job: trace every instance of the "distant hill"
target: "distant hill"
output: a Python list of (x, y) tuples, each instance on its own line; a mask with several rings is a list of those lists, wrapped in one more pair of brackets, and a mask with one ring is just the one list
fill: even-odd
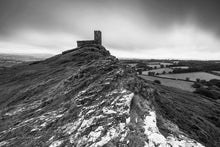
[(146, 81), (136, 75), (136, 72), (129, 66), (121, 62), (102, 46), (98, 45), (91, 45), (67, 51), (60, 54), (44, 60), (24, 64), (19, 66), (8, 68), (0, 72), (0, 146), (9, 147), (43, 146), (56, 147), (117, 147), (162, 147), (166, 146), (177, 147), (220, 147), (220, 128), (219, 124), (220, 116), (220, 103), (212, 99), (192, 93)]

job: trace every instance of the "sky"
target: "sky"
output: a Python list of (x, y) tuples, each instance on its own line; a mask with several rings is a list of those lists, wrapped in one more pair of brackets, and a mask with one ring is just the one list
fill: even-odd
[(220, 0), (0, 0), (0, 53), (21, 54), (57, 54), (69, 49), (76, 48), (76, 40), (89, 40), (93, 39), (93, 30), (102, 30), (103, 46), (107, 49), (114, 55), (119, 58), (163, 59), (189, 59), (212, 60), (220, 60), (220, 21), (219, 17), (220, 11)]

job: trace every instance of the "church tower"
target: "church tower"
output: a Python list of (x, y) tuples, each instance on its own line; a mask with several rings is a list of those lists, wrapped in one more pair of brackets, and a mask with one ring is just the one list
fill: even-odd
[(94, 33), (94, 40), (97, 44), (102, 45), (102, 36), (101, 31), (97, 30), (95, 30)]

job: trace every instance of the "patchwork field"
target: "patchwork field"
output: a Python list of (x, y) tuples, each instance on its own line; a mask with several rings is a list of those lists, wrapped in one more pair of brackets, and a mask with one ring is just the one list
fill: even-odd
[(192, 82), (186, 81), (176, 80), (170, 79), (166, 79), (158, 77), (149, 76), (143, 75), (139, 76), (143, 78), (146, 80), (152, 81), (157, 80), (159, 80), (161, 83), (161, 85), (172, 87), (187, 91), (192, 92), (196, 89), (191, 86), (194, 83)]
[(174, 70), (170, 68), (158, 68), (160, 69), (155, 69), (147, 71), (143, 71), (143, 72), (144, 75), (148, 75), (148, 72), (155, 72), (155, 74), (158, 74), (156, 73), (161, 74), (165, 71), (167, 73), (171, 72)]
[(189, 80), (194, 81), (196, 81), (196, 79), (205, 80), (210, 81), (208, 80), (215, 79), (220, 79), (220, 76), (217, 76), (209, 73), (203, 72), (194, 72), (192, 73), (185, 73), (175, 74), (171, 74), (159, 75), (159, 77), (163, 77), (177, 79), (182, 79), (186, 80), (184, 79), (189, 78)]

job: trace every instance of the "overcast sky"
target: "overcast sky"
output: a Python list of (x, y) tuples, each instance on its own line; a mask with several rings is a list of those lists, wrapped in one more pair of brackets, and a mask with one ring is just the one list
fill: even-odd
[(220, 0), (0, 0), (0, 53), (47, 53), (58, 54), (67, 49), (76, 48), (76, 40), (89, 39), (93, 39), (93, 30), (101, 30), (103, 35), (103, 44), (112, 54), (118, 57), (133, 58), (145, 58), (150, 59), (155, 58), (178, 59), (220, 59)]

